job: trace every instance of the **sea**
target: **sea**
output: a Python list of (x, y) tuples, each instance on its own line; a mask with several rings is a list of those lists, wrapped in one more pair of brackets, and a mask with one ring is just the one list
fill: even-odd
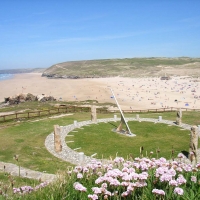
[(0, 82), (2, 80), (11, 79), (13, 76), (13, 74), (0, 74)]

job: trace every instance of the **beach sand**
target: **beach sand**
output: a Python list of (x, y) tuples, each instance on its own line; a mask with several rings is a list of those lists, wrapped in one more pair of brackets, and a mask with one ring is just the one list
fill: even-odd
[(10, 97), (22, 93), (31, 93), (35, 95), (42, 95), (40, 94), (50, 95), (58, 99), (65, 101), (73, 101), (96, 100), (101, 103), (108, 102), (115, 103), (115, 100), (111, 97), (113, 96), (110, 90), (110, 86), (112, 88), (117, 99), (122, 109), (132, 110), (147, 109), (154, 109), (174, 107), (179, 108), (196, 108), (200, 109), (200, 82), (194, 82), (195, 79), (183, 77), (174, 77), (170, 80), (160, 80), (160, 78), (124, 78), (120, 77), (108, 78), (74, 79), (49, 79), (45, 77), (41, 77), (41, 73), (31, 73), (27, 74), (18, 74), (10, 79), (0, 81), (0, 102), (3, 102), (5, 97)]

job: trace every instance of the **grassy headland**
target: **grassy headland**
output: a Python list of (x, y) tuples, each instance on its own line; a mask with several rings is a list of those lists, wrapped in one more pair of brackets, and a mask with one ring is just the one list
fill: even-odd
[(200, 58), (190, 58), (186, 57), (172, 58), (159, 58), (153, 57), (151, 58), (135, 58), (113, 59), (91, 60), (79, 61), (75, 61), (59, 63), (52, 66), (44, 71), (43, 76), (46, 76), (50, 78), (83, 78), (106, 77), (113, 77), (117, 76), (128, 77), (147, 77), (164, 76), (165, 74), (169, 75), (191, 75), (200, 76)]

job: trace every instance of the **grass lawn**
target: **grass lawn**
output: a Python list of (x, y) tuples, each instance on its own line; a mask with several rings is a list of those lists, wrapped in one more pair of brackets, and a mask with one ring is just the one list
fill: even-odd
[[(160, 150), (159, 157), (162, 156), (170, 160), (172, 149), (175, 151), (175, 156), (182, 151), (188, 151), (189, 147), (190, 133), (188, 130), (180, 130), (180, 128), (175, 126), (169, 126), (165, 124), (155, 124), (151, 122), (141, 122), (129, 121), (128, 123), (131, 130), (137, 137), (130, 137), (120, 134), (114, 132), (111, 130), (115, 128), (120, 122), (100, 123), (97, 125), (91, 124), (93, 125), (82, 127), (85, 129), (75, 129), (79, 132), (71, 132), (70, 135), (74, 135), (73, 140), (75, 141), (72, 143), (68, 143), (68, 146), (73, 149), (78, 147), (82, 148), (78, 151), (82, 151), (89, 156), (97, 152), (97, 158), (109, 158), (110, 156), (114, 158), (116, 155), (121, 156), (125, 158), (131, 154), (134, 157), (140, 156), (140, 147), (143, 146), (144, 150), (143, 155), (148, 156), (150, 151), (154, 152), (153, 156), (156, 157), (156, 150), (159, 149)], [(71, 137), (66, 137), (66, 141), (71, 140)]]

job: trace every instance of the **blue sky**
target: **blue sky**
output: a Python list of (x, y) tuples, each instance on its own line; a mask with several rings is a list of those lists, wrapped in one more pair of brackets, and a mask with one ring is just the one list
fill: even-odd
[(118, 58), (147, 57), (178, 57), (182, 56), (195, 57), (200, 57), (200, 0), (97, 0), (30, 0), (0, 0), (0, 6), (1, 10), (0, 15), (0, 69), (48, 67), (54, 64), (67, 61)]

